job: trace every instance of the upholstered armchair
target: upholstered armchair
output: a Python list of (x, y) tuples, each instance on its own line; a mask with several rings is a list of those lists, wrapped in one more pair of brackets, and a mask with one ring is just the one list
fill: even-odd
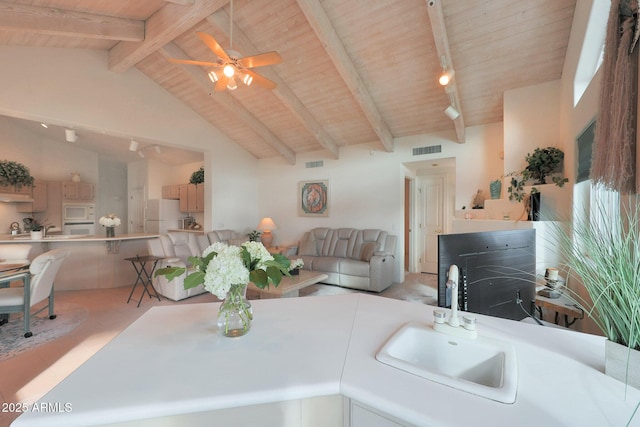
[(196, 234), (188, 232), (177, 231), (175, 232), (169, 232), (154, 239), (147, 240), (147, 246), (149, 255), (157, 256), (162, 258), (156, 266), (156, 270), (161, 268), (170, 267), (184, 267), (188, 269), (186, 273), (170, 281), (164, 276), (153, 277), (153, 284), (155, 289), (162, 295), (172, 300), (177, 301), (206, 292), (202, 285), (191, 289), (185, 290), (183, 285), (184, 279), (191, 272), (188, 258), (192, 256), (198, 256), (202, 253), (197, 244)]

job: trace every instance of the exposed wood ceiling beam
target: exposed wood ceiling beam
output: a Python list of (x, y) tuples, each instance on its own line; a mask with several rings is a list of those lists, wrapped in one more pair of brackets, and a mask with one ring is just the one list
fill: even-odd
[(357, 71), (353, 63), (320, 2), (316, 0), (297, 0), (298, 4), (347, 86), (359, 104), (365, 115), (386, 151), (390, 152), (394, 151), (394, 143), (393, 136), (374, 102), (372, 97)]
[[(426, 0), (428, 13), (437, 51), (440, 58), (445, 58), (447, 70), (455, 70), (452, 61), (451, 56), (442, 7), (441, 0)], [(456, 77), (454, 76), (452, 81), (447, 86), (446, 91), (449, 96), (451, 102), (454, 107), (459, 113), (458, 117), (453, 120), (457, 137), (459, 143), (463, 143), (466, 141), (464, 120), (456, 83)]]
[[(272, 91), (280, 100), (290, 110), (315, 138), (322, 147), (330, 153), (332, 158), (337, 159), (339, 155), (339, 149), (336, 143), (315, 118), (307, 109), (280, 76), (273, 70), (266, 67), (259, 70), (260, 74), (276, 83), (278, 87)], [(258, 50), (240, 28), (235, 27), (233, 33), (234, 48), (239, 51), (245, 56), (253, 55), (259, 53)], [(207, 18), (208, 22), (222, 31), (229, 32), (228, 28), (230, 20), (229, 15), (222, 9)]]
[(135, 42), (144, 41), (145, 33), (144, 22), (135, 20), (49, 8), (10, 3), (0, 1), (0, 29), (12, 31), (27, 32), (41, 34), (78, 37)]
[[(284, 157), (289, 164), (295, 164), (296, 157), (294, 152), (290, 148), (274, 135), (272, 131), (260, 121), (234, 98), (225, 91), (216, 93), (212, 100), (231, 112), (239, 119), (259, 135), (270, 145)], [(212, 84), (205, 71), (201, 68), (188, 65), (172, 64), (186, 74), (208, 94), (212, 91)], [(170, 43), (157, 51), (166, 58), (187, 59), (192, 59), (174, 43)]]
[(164, 0), (170, 3), (172, 3), (185, 6), (189, 6), (193, 5), (195, 0)]
[(141, 42), (120, 42), (109, 51), (109, 67), (111, 71), (124, 72), (146, 57), (174, 39), (226, 4), (229, 0), (196, 0), (192, 6), (183, 6), (170, 3), (166, 4), (146, 21), (146, 29), (145, 40)]

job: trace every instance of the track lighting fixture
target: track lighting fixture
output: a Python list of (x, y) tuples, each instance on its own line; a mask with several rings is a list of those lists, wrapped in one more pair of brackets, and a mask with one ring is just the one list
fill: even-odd
[(447, 70), (445, 69), (439, 78), (439, 82), (441, 86), (446, 86), (450, 83), (453, 78), (454, 74), (454, 70)]
[(161, 154), (162, 152), (161, 147), (158, 145), (153, 145), (154, 149), (157, 154)]
[(449, 105), (444, 111), (445, 114), (452, 120), (454, 120), (458, 118), (460, 114), (458, 110), (452, 105)]
[(137, 151), (137, 153), (140, 158), (144, 158), (145, 157), (144, 153), (140, 150), (141, 151)]
[(130, 142), (129, 149), (129, 151), (136, 152), (138, 148), (138, 142), (132, 139)]
[(77, 135), (74, 129), (65, 129), (65, 137), (67, 142), (74, 143), (77, 141)]

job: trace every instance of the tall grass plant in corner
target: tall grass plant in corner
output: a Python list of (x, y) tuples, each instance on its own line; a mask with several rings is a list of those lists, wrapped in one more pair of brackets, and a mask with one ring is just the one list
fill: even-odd
[(595, 201), (590, 210), (585, 210), (575, 218), (573, 224), (569, 226), (556, 223), (554, 233), (560, 246), (561, 254), (571, 275), (586, 289), (589, 298), (581, 297), (579, 292), (572, 292), (571, 297), (597, 325), (609, 340), (635, 350), (640, 350), (640, 197), (636, 195), (621, 197), (622, 202), (618, 214), (613, 213), (606, 203)]

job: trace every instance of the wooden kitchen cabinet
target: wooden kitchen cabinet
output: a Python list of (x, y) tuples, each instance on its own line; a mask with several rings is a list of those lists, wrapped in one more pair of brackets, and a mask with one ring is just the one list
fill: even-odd
[(63, 182), (63, 199), (67, 200), (76, 201), (93, 201), (95, 196), (94, 195), (94, 184), (90, 183), (82, 182)]
[(179, 200), (180, 198), (180, 185), (168, 185), (162, 187), (162, 198), (164, 199), (168, 199)]
[(29, 194), (33, 198), (34, 202), (24, 203), (18, 203), (16, 210), (17, 212), (26, 213), (43, 212), (47, 210), (48, 206), (48, 195), (47, 188), (48, 190), (47, 182), (44, 181), (34, 180), (34, 188), (24, 187), (29, 189)]
[(180, 211), (189, 213), (198, 212), (204, 212), (204, 184), (197, 185), (193, 184), (184, 184), (180, 186)]

